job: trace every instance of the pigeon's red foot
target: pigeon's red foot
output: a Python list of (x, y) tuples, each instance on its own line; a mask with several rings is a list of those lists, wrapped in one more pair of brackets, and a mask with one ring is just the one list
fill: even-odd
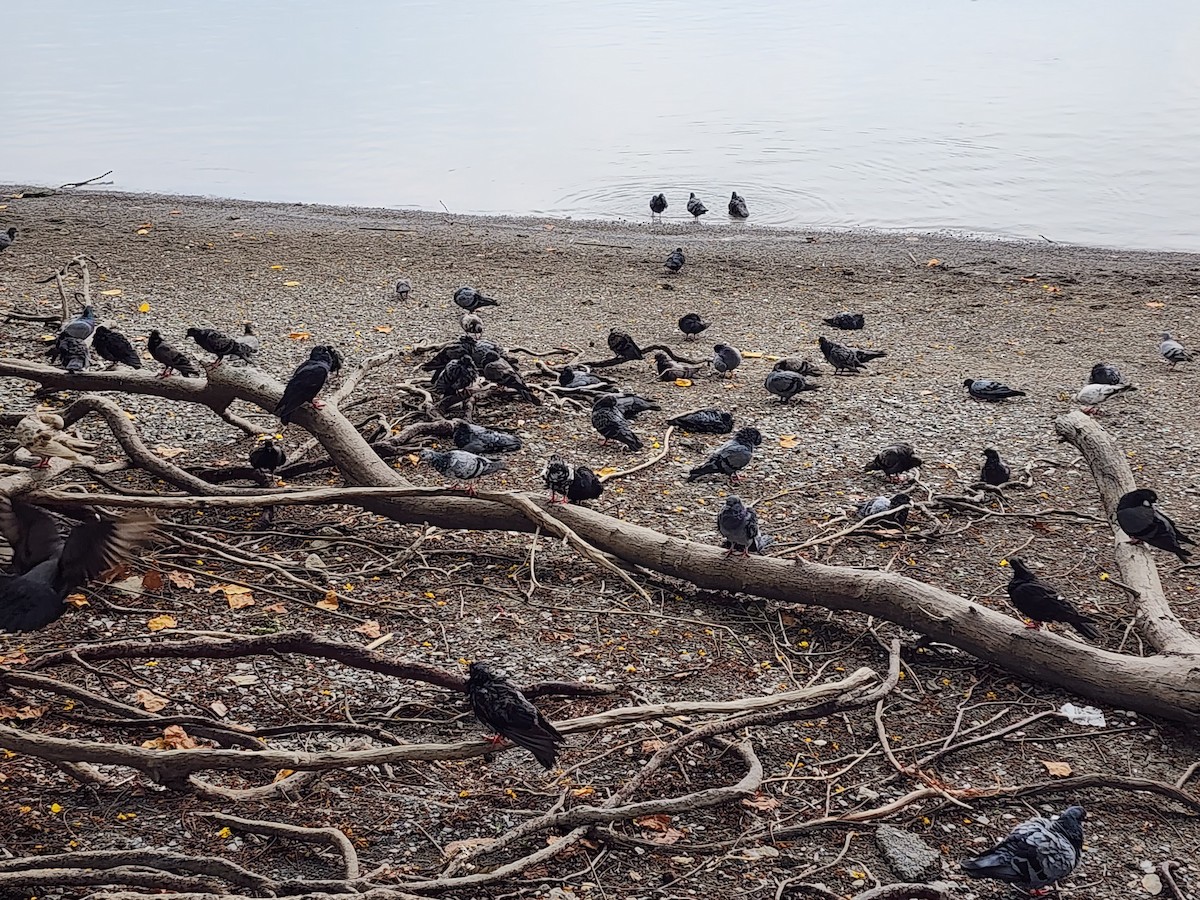
[(491, 744), (494, 746), (500, 745), (504, 742), (504, 738), (500, 734), (495, 734), (489, 739)]
[(743, 547), (741, 554), (742, 559), (748, 558), (750, 554), (749, 547)]
[(166, 378), (171, 374), (172, 370), (169, 368), (165, 368), (158, 376), (160, 378)]
[(324, 408), (326, 404), (322, 401), (314, 398), (311, 402), (311, 406), (315, 409), (320, 409)]
[(468, 484), (465, 489), (467, 494), (470, 496), (475, 497), (477, 494), (476, 487), (472, 484)]
[(1040, 897), (1049, 895), (1052, 891), (1048, 886), (1047, 888), (1033, 889), (1028, 890), (1031, 897)]
[(735, 553), (732, 543), (725, 553), (723, 557), (728, 558), (730, 557)]
[(50, 459), (47, 457), (41, 457), (38, 463), (31, 468), (38, 469), (45, 469), (49, 468), (50, 464)]
[(1032, 620), (1028, 620), (1025, 624), (1025, 629), (1036, 630), (1040, 630), (1042, 623), (1037, 621)]

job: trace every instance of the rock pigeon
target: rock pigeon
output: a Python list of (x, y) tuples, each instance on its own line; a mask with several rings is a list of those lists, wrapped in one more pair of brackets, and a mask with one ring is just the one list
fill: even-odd
[(243, 323), (243, 334), (239, 336), (235, 336), (234, 339), (243, 349), (243, 353), (239, 354), (243, 360), (249, 362), (251, 358), (259, 352), (261, 348), (261, 340), (254, 330), (254, 326), (250, 321)]
[(603, 484), (591, 469), (581, 466), (577, 467), (567, 463), (555, 454), (546, 463), (541, 472), (541, 476), (549, 491), (551, 502), (561, 502), (577, 504), (600, 498), (603, 491)]
[(497, 301), (480, 293), (470, 286), (462, 286), (454, 292), (453, 299), (456, 304), (469, 312), (474, 312), (484, 306), (499, 306)]
[(655, 353), (655, 363), (659, 381), (668, 381), (689, 380), (695, 377), (702, 369), (698, 366), (685, 366), (677, 363), (661, 350)]
[(741, 353), (735, 348), (729, 345), (721, 343), (714, 345), (714, 354), (710, 363), (713, 370), (719, 375), (732, 378), (736, 369), (740, 366), (742, 359)]
[(1089, 414), (1099, 414), (1101, 405), (1112, 397), (1125, 392), (1138, 390), (1135, 386), (1127, 383), (1114, 385), (1089, 383), (1083, 386), (1074, 399), (1083, 407), (1083, 411)]
[(772, 370), (766, 377), (764, 384), (765, 389), (770, 393), (780, 398), (781, 402), (786, 403), (800, 392), (818, 390), (818, 385), (808, 382), (804, 376), (793, 372), (781, 370)]
[(456, 448), (477, 454), (517, 453), (522, 447), (522, 442), (517, 435), (506, 432), (494, 430), (461, 420), (454, 425), (453, 440)]
[(886, 350), (876, 350), (851, 347), (847, 348), (852, 350), (860, 363), (867, 363), (877, 359), (885, 357), (888, 355)]
[(1192, 361), (1193, 355), (1179, 342), (1173, 339), (1170, 333), (1163, 332), (1160, 347), (1160, 355), (1171, 364), (1172, 368), (1179, 363)]
[(649, 204), (652, 215), (660, 215), (669, 207), (664, 193), (658, 193), (651, 197)]
[(634, 394), (616, 394), (614, 397), (616, 409), (628, 420), (633, 421), (641, 414), (648, 411), (661, 411), (662, 407), (658, 404)]
[(609, 395), (599, 399), (593, 404), (591, 416), (592, 425), (605, 441), (615, 440), (623, 444), (630, 450), (640, 450), (644, 444), (633, 431), (624, 415), (617, 408), (615, 396)]
[(248, 361), (251, 352), (246, 346), (224, 333), (214, 329), (193, 327), (187, 329), (186, 336), (191, 339), (202, 349), (216, 356), (213, 368), (219, 367), (227, 356), (234, 356), (240, 358), (244, 361)]
[(1086, 817), (1086, 811), (1081, 806), (1071, 806), (1054, 821), (1041, 817), (1036, 817), (1018, 825), (998, 844), (981, 855), (960, 862), (962, 869), (969, 877), (991, 879), (1013, 884), (1035, 895), (1047, 894), (1049, 886), (1069, 876), (1081, 862), (1084, 839), (1082, 824)]
[(736, 432), (734, 437), (717, 448), (704, 463), (690, 471), (686, 481), (691, 482), (708, 475), (725, 475), (731, 482), (738, 479), (738, 472), (747, 466), (753, 458), (754, 448), (762, 444), (762, 436), (758, 429), (753, 427), (744, 427)]
[(981, 379), (965, 378), (963, 384), (969, 396), (976, 401), (993, 403), (1005, 401), (1010, 398), (1025, 396), (1025, 392), (1014, 389), (1003, 383), (992, 379)]
[(793, 357), (787, 357), (777, 361), (773, 367), (774, 371), (782, 371), (793, 372), (808, 377), (818, 377), (822, 375), (821, 368), (807, 358)]
[(603, 484), (593, 470), (584, 466), (574, 466), (572, 481), (567, 492), (567, 501), (572, 504), (579, 504), (597, 499), (603, 494)]
[(728, 496), (717, 517), (717, 529), (728, 544), (727, 557), (739, 550), (744, 558), (751, 552), (761, 553), (769, 544), (770, 540), (760, 533), (757, 516), (753, 509), (747, 508), (738, 496)]
[(616, 358), (630, 361), (644, 359), (644, 353), (633, 338), (627, 333), (613, 328), (608, 335), (607, 342), (609, 348)]
[(985, 461), (981, 469), (980, 481), (988, 485), (999, 486), (1011, 482), (1011, 471), (1007, 464), (1002, 460), (998, 451), (993, 448), (988, 448), (983, 451)]
[(331, 374), (338, 374), (343, 367), (345, 362), (343, 354), (334, 345), (321, 345), (323, 350), (330, 360), (330, 368)]
[(398, 298), (403, 301), (408, 301), (411, 290), (411, 281), (407, 278), (399, 278), (395, 285), (395, 293)]
[(11, 227), (4, 232), (0, 232), (0, 252), (9, 248), (15, 240), (17, 235), (17, 228)]
[(686, 207), (689, 214), (693, 215), (694, 220), (698, 221), (699, 217), (707, 213), (707, 209), (703, 203), (699, 200), (694, 192), (689, 194), (689, 199)]
[(435, 391), (439, 393), (448, 401), (464, 397), (470, 390), (475, 383), (478, 373), (474, 363), (470, 357), (465, 356), (457, 359), (451, 359), (434, 379), (432, 385)]
[(901, 474), (910, 470), (921, 467), (923, 463), (921, 459), (915, 456), (914, 449), (910, 444), (903, 442), (899, 442), (887, 446), (876, 455), (873, 460), (864, 467), (864, 472), (879, 471), (885, 474), (892, 481), (898, 481)]
[(864, 519), (870, 516), (881, 514), (889, 510), (894, 510), (893, 514), (874, 519), (872, 523), (882, 527), (890, 525), (903, 529), (906, 525), (911, 506), (911, 498), (906, 494), (900, 493), (891, 497), (879, 496), (858, 505), (857, 512), (859, 519)]
[(713, 408), (704, 408), (675, 417), (667, 420), (667, 424), (675, 426), (687, 432), (697, 433), (728, 434), (733, 430), (734, 419), (731, 413)]
[(256, 446), (252, 449), (249, 455), (249, 462), (254, 469), (274, 474), (276, 470), (286, 462), (286, 453), (272, 438), (266, 437)]
[(543, 402), (532, 391), (510, 363), (495, 352), (490, 352), (484, 356), (482, 371), (484, 378), (497, 385), (512, 391), (522, 400), (531, 404), (540, 406)]
[(1119, 370), (1116, 366), (1102, 362), (1098, 362), (1092, 368), (1089, 380), (1089, 384), (1118, 385), (1124, 383), (1123, 377)]
[(65, 459), (74, 463), (89, 462), (93, 461), (86, 454), (98, 449), (99, 443), (85, 440), (65, 431), (65, 423), (61, 416), (47, 411), (35, 411), (19, 420), (14, 430), (13, 437), (21, 447), (40, 459), (34, 468), (41, 469), (47, 468), (51, 457)]
[(87, 304), (79, 316), (74, 317), (62, 325), (59, 333), (81, 340), (86, 340), (92, 337), (97, 324), (93, 306)]
[(460, 320), (461, 326), (465, 334), (476, 336), (481, 336), (484, 332), (484, 325), (483, 321), (477, 314), (470, 312), (464, 312)]
[(681, 270), (685, 263), (685, 258), (681, 248), (677, 248), (669, 254), (666, 259), (664, 265), (667, 270), (672, 273), (677, 273)]
[(692, 312), (684, 315), (678, 321), (678, 328), (685, 336), (685, 340), (695, 340), (697, 336), (710, 327), (710, 323), (704, 322), (699, 314)]
[(101, 358), (111, 363), (110, 368), (114, 368), (118, 363), (135, 369), (140, 369), (142, 364), (140, 356), (129, 340), (120, 333), (101, 325), (96, 328), (94, 333), (92, 347)]
[(1185, 543), (1195, 546), (1196, 542), (1181, 531), (1171, 518), (1157, 508), (1158, 496), (1152, 489), (1138, 489), (1123, 495), (1118, 502), (1116, 515), (1117, 523), (1134, 544), (1141, 542), (1176, 555), (1182, 561), (1186, 563), (1192, 554), (1181, 546)]
[(470, 452), (458, 449), (442, 452), (423, 447), (419, 454), (420, 460), (429, 464), (440, 474), (455, 482), (452, 487), (459, 487), (458, 482), (468, 482), (467, 492), (474, 495), (475, 489), (470, 482), (487, 475), (503, 470), (505, 466), (502, 462)]
[(46, 355), (50, 362), (59, 361), (69, 374), (75, 374), (83, 372), (91, 363), (89, 346), (82, 340), (60, 332)]
[(479, 662), (470, 663), (466, 691), (476, 719), (496, 734), (495, 743), (502, 737), (532, 753), (539, 764), (548, 770), (555, 765), (560, 748), (567, 741), (529, 700), (502, 674)]
[(148, 334), (147, 347), (152, 357), (165, 368), (158, 377), (167, 377), (175, 370), (183, 377), (198, 377), (199, 373), (194, 361), (187, 355), (164, 341), (158, 330), (153, 330)]
[(307, 402), (315, 409), (323, 408), (324, 402), (315, 399), (328, 378), (335, 363), (335, 358), (328, 345), (320, 345), (311, 349), (309, 358), (300, 364), (293, 372), (275, 409), (283, 424), (287, 426), (292, 416)]
[(865, 326), (865, 317), (860, 313), (841, 312), (833, 316), (822, 320), (827, 325), (831, 327), (843, 330), (862, 330)]
[(0, 575), (0, 632), (25, 632), (39, 629), (58, 619), (66, 609), (65, 599), (105, 571), (128, 559), (136, 547), (153, 537), (155, 520), (147, 513), (132, 513), (120, 518), (92, 518), (74, 526), (64, 541), (52, 517), (42, 509), (0, 497), (0, 532), (13, 548), (12, 574)]
[(749, 217), (749, 213), (747, 205), (744, 199), (736, 191), (732, 193), (728, 206), (728, 212), (730, 216), (735, 218), (744, 219)]
[(865, 367), (855, 350), (840, 343), (831, 340), (823, 336), (819, 336), (818, 343), (822, 354), (826, 360), (834, 369), (834, 374), (838, 375), (845, 371), (853, 373)]
[(1014, 576), (1007, 586), (1007, 592), (1014, 607), (1029, 620), (1026, 624), (1027, 628), (1037, 630), (1046, 622), (1063, 622), (1069, 624), (1080, 634), (1090, 640), (1100, 639), (1100, 632), (1095, 628), (1093, 619), (1081, 613), (1051, 585), (1035, 576), (1023, 560), (1016, 558), (1008, 560)]
[(565, 366), (560, 370), (558, 381), (560, 387), (572, 389), (579, 389), (609, 385), (605, 380), (581, 368), (575, 368), (571, 366)]

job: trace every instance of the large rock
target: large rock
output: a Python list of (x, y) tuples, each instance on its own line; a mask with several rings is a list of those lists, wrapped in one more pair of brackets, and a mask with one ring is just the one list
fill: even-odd
[(876, 832), (877, 846), (888, 865), (899, 879), (911, 882), (924, 881), (940, 873), (941, 854), (932, 848), (920, 837), (910, 832), (888, 825), (881, 825)]

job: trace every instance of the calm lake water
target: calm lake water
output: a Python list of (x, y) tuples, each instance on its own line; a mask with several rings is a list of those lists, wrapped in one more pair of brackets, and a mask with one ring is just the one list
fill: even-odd
[(1192, 0), (920, 0), (789, 0), (640, 0), (471, 2), (266, 0), (148, 1), (41, 0), (6, 4), (3, 16), (5, 85), (0, 96), (0, 182), (63, 183), (113, 169), (116, 188), (263, 199), (490, 213), (645, 219), (651, 192), (667, 191), (671, 216), (683, 217), (687, 192), (694, 189), (711, 207), (705, 226), (729, 227), (724, 208), (733, 188), (748, 198), (754, 225), (948, 229), (1117, 246), (1200, 251), (1200, 4)]

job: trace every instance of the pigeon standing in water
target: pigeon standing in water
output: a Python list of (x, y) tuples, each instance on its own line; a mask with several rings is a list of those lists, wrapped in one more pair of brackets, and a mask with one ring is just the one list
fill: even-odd
[(187, 329), (186, 336), (191, 339), (202, 349), (215, 355), (216, 359), (212, 367), (217, 368), (222, 364), (226, 356), (235, 356), (248, 362), (251, 352), (246, 346), (220, 331), (213, 329), (192, 327)]
[(466, 334), (478, 337), (484, 333), (484, 324), (482, 319), (477, 314), (470, 312), (464, 312), (461, 318), (460, 323), (463, 330)]
[(862, 330), (865, 326), (865, 317), (860, 313), (841, 312), (831, 317), (822, 320), (828, 326), (842, 330)]
[(283, 424), (287, 426), (292, 416), (307, 402), (315, 409), (321, 409), (325, 404), (315, 398), (325, 384), (335, 364), (335, 357), (329, 345), (321, 345), (311, 349), (309, 358), (300, 364), (293, 372), (275, 409)]
[(121, 518), (93, 519), (76, 525), (64, 540), (52, 518), (40, 508), (0, 497), (0, 533), (14, 549), (12, 574), (0, 576), (0, 631), (25, 632), (39, 629), (58, 619), (66, 609), (64, 602), (69, 594), (84, 586), (106, 570), (129, 559), (136, 547), (153, 537), (156, 521), (148, 513), (133, 513)]
[(605, 440), (615, 440), (623, 444), (630, 450), (640, 450), (643, 445), (639, 437), (634, 433), (627, 420), (617, 407), (617, 398), (613, 394), (597, 399), (593, 406), (591, 416), (592, 425)]
[(838, 342), (833, 341), (823, 336), (819, 336), (818, 343), (822, 354), (828, 363), (833, 366), (835, 376), (847, 370), (853, 374), (859, 369), (865, 368), (856, 351)]
[(714, 345), (714, 354), (710, 363), (713, 371), (724, 377), (734, 378), (735, 370), (739, 367), (742, 361), (742, 355), (737, 349), (729, 345), (721, 343)]
[(1090, 640), (1098, 640), (1101, 636), (1099, 631), (1095, 628), (1093, 619), (1081, 613), (1051, 585), (1035, 576), (1022, 559), (1013, 559), (1008, 561), (1013, 571), (1013, 577), (1007, 586), (1007, 592), (1014, 607), (1029, 620), (1026, 624), (1026, 628), (1038, 630), (1044, 622), (1063, 622), (1069, 624), (1081, 635)]
[(649, 202), (650, 209), (653, 216), (660, 216), (669, 207), (664, 193), (659, 193), (652, 196)]
[(1171, 333), (1163, 332), (1160, 347), (1160, 355), (1171, 364), (1172, 368), (1179, 363), (1192, 361), (1193, 356), (1181, 343), (1173, 339)]
[(753, 458), (754, 448), (762, 444), (762, 436), (758, 429), (753, 427), (744, 427), (735, 433), (734, 437), (715, 450), (704, 463), (690, 471), (686, 481), (691, 482), (708, 475), (724, 475), (732, 482), (738, 479), (738, 472), (747, 466)]
[(518, 452), (522, 447), (522, 442), (517, 435), (506, 432), (494, 430), (461, 420), (454, 425), (453, 440), (456, 448), (478, 454), (490, 454)]
[(469, 668), (466, 692), (476, 719), (496, 734), (493, 743), (499, 743), (499, 738), (506, 738), (534, 755), (535, 759), (547, 770), (555, 765), (560, 748), (567, 741), (529, 700), (502, 674), (479, 662), (472, 662)]
[(1011, 479), (1011, 470), (1002, 459), (998, 451), (993, 448), (988, 448), (983, 451), (985, 461), (981, 470), (980, 480), (987, 485), (998, 486), (1008, 483)]
[(678, 328), (685, 335), (685, 339), (690, 341), (695, 340), (697, 336), (709, 328), (711, 323), (704, 322), (699, 314), (693, 312), (683, 315), (678, 321)]
[(110, 369), (119, 364), (136, 369), (141, 369), (141, 358), (132, 344), (125, 336), (104, 326), (97, 326), (94, 333), (92, 347), (101, 358), (111, 363)]
[(770, 393), (780, 398), (781, 402), (786, 403), (801, 392), (817, 390), (818, 386), (810, 382), (802, 375), (792, 372), (781, 370), (772, 370), (766, 377), (764, 384), (765, 389)]
[(420, 460), (429, 464), (440, 474), (455, 481), (452, 487), (459, 488), (458, 482), (468, 482), (466, 490), (471, 495), (475, 495), (475, 487), (470, 482), (487, 475), (503, 470), (505, 466), (502, 462), (462, 450), (455, 450), (440, 452), (424, 447), (419, 454)]
[(186, 354), (164, 341), (158, 330), (153, 330), (148, 334), (147, 347), (152, 357), (165, 367), (158, 377), (166, 377), (176, 370), (182, 377), (198, 377), (199, 372), (194, 361)]
[(1114, 385), (1119, 385), (1125, 382), (1118, 368), (1114, 365), (1102, 362), (1095, 364), (1092, 368), (1089, 380), (1089, 384)]
[(864, 468), (864, 472), (879, 471), (886, 475), (893, 482), (898, 481), (901, 474), (916, 468), (920, 468), (923, 463), (921, 459), (915, 455), (914, 447), (905, 442), (898, 442), (884, 448)]
[(15, 240), (17, 235), (17, 228), (11, 227), (5, 231), (0, 233), (0, 252), (9, 248)]
[(682, 248), (677, 248), (669, 254), (666, 259), (664, 265), (667, 270), (672, 273), (677, 273), (681, 270), (685, 263), (685, 259)]
[(743, 558), (751, 552), (761, 553), (771, 541), (760, 533), (757, 515), (753, 510), (745, 506), (742, 500), (736, 496), (728, 496), (717, 517), (717, 526), (719, 532), (728, 544), (727, 557), (739, 550)]
[(49, 362), (59, 361), (69, 374), (77, 374), (85, 370), (91, 362), (89, 347), (83, 340), (71, 336), (61, 331), (57, 336), (54, 343), (46, 355)]
[(1025, 392), (1014, 389), (1003, 383), (992, 379), (981, 379), (965, 378), (963, 384), (969, 396), (976, 401), (993, 403), (1005, 401), (1010, 398), (1026, 396)]
[(266, 437), (256, 447), (252, 449), (249, 455), (249, 462), (254, 469), (274, 474), (278, 468), (286, 463), (286, 453), (271, 437)]
[(734, 419), (731, 413), (713, 408), (704, 408), (666, 420), (667, 424), (675, 426), (685, 431), (695, 433), (728, 434), (733, 430)]
[(469, 312), (474, 312), (485, 306), (499, 306), (497, 301), (477, 291), (471, 286), (462, 286), (453, 293), (453, 300), (458, 306)]
[(611, 329), (607, 339), (607, 345), (616, 358), (629, 361), (640, 360), (644, 358), (644, 353), (633, 338), (628, 333), (615, 329)]
[(1083, 386), (1074, 399), (1083, 407), (1083, 411), (1090, 415), (1098, 415), (1102, 404), (1113, 397), (1125, 392), (1138, 390), (1135, 386), (1127, 383), (1114, 385), (1089, 383)]
[(981, 855), (961, 862), (962, 869), (971, 878), (986, 878), (1008, 883), (1024, 889), (1035, 897), (1049, 893), (1050, 886), (1070, 875), (1081, 862), (1084, 839), (1082, 824), (1086, 817), (1086, 811), (1081, 806), (1071, 806), (1054, 821), (1041, 817), (1036, 817), (1020, 824), (998, 844)]
[(699, 217), (707, 213), (707, 208), (696, 196), (694, 192), (689, 194), (689, 199), (687, 203), (687, 211), (693, 216), (695, 221), (699, 221)]
[(744, 199), (736, 191), (732, 193), (728, 206), (728, 212), (731, 217), (745, 219), (749, 217), (749, 213), (747, 205)]
[(906, 494), (901, 493), (890, 498), (885, 496), (879, 496), (858, 505), (857, 512), (860, 519), (865, 519), (871, 516), (878, 515), (890, 510), (894, 511), (891, 515), (881, 516), (877, 519), (872, 520), (874, 524), (884, 527), (891, 525), (903, 529), (906, 525), (911, 505), (911, 498)]
[(1153, 490), (1139, 489), (1123, 495), (1118, 502), (1116, 515), (1117, 523), (1133, 543), (1143, 542), (1153, 547), (1175, 554), (1182, 562), (1187, 562), (1192, 553), (1182, 548), (1183, 543), (1196, 545), (1195, 541), (1181, 531), (1171, 518), (1157, 508), (1158, 495)]

